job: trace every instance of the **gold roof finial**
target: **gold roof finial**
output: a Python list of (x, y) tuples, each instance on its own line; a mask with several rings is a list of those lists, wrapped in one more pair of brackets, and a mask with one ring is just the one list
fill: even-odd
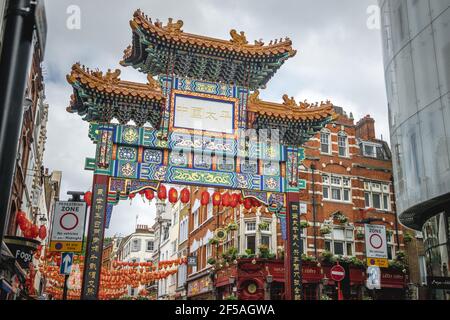
[(244, 31), (241, 31), (239, 35), (235, 29), (232, 29), (230, 32), (231, 38), (233, 38), (229, 41), (238, 45), (244, 45), (248, 44)]
[(283, 105), (290, 107), (294, 107), (298, 106), (294, 98), (294, 97), (289, 98), (287, 94), (284, 94), (282, 97), (283, 101)]

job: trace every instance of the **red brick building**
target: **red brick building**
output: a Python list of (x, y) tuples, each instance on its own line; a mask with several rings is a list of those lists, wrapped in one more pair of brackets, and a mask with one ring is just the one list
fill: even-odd
[[(322, 262), (324, 272), (329, 280), (329, 267), (325, 267), (324, 256), (333, 256), (353, 257), (365, 262), (364, 221), (384, 225), (387, 231), (388, 259), (394, 261), (398, 252), (404, 250), (403, 237), (403, 228), (396, 222), (395, 201), (392, 179), (392, 165), (390, 148), (386, 142), (376, 138), (374, 119), (367, 115), (355, 124), (352, 115), (348, 117), (342, 108), (334, 107), (339, 116), (334, 123), (328, 125), (304, 146), (306, 158), (300, 172), (300, 178), (307, 180), (307, 188), (301, 192), (300, 199), (306, 209), (303, 219), (308, 221), (310, 226), (304, 230), (304, 252)], [(397, 268), (382, 268), (382, 288), (379, 292), (379, 298), (404, 298), (407, 278), (401, 267), (401, 263), (393, 263)], [(345, 298), (362, 298), (366, 278), (364, 266), (358, 267), (359, 262), (353, 259), (355, 263), (349, 263), (349, 275), (344, 292)], [(310, 284), (306, 284), (304, 290), (307, 298), (318, 297), (320, 282)], [(326, 294), (336, 296), (335, 287), (333, 281), (328, 281), (329, 285), (324, 287)]]
[[(374, 294), (365, 290), (366, 272), (365, 260), (364, 223), (385, 225), (387, 233), (389, 268), (382, 268), (381, 287), (372, 298), (381, 299), (405, 299), (408, 277), (402, 258), (404, 229), (398, 224), (396, 219), (390, 148), (386, 142), (376, 138), (374, 119), (367, 115), (355, 124), (352, 116), (347, 116), (342, 108), (334, 107), (338, 117), (333, 123), (328, 125), (304, 146), (306, 157), (299, 170), (300, 178), (306, 180), (306, 189), (300, 192), (300, 204), (304, 226), (302, 230), (304, 259), (303, 264), (303, 293), (305, 299), (317, 299), (326, 296), (337, 299), (336, 284), (330, 278), (330, 268), (338, 259), (348, 273), (342, 284), (344, 299), (360, 299)], [(191, 208), (188, 221), (188, 256), (196, 256), (196, 266), (189, 266), (187, 274), (187, 299), (226, 299), (230, 296), (242, 299), (284, 299), (284, 243), (278, 218), (263, 206), (246, 210), (242, 205), (235, 208), (213, 207), (211, 202), (206, 206), (200, 206), (201, 195), (205, 188), (191, 188)], [(217, 243), (218, 229), (225, 230), (224, 240)], [(207, 189), (212, 197), (214, 191), (236, 193), (240, 191)], [(399, 252), (400, 260), (395, 259)]]

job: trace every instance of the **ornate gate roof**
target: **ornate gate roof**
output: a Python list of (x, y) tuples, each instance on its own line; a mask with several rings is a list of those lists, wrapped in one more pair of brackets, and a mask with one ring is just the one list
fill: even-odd
[(132, 120), (139, 126), (143, 126), (146, 122), (150, 123), (154, 128), (158, 128), (160, 124), (162, 113), (166, 100), (162, 93), (159, 83), (150, 76), (148, 76), (148, 84), (143, 84), (120, 80), (120, 70), (116, 69), (115, 71), (108, 70), (104, 75), (102, 71), (96, 70), (91, 70), (77, 63), (72, 66), (72, 72), (67, 76), (67, 80), (73, 87), (74, 93), (72, 94), (70, 104), (66, 111), (73, 113), (77, 113), (87, 121), (107, 123), (116, 118), (122, 125)]
[(127, 66), (132, 66), (142, 72), (156, 75), (165, 74), (173, 74), (177, 76), (194, 78), (214, 82), (221, 82), (248, 87), (253, 90), (264, 86), (288, 58), (295, 56), (296, 52), (292, 47), (292, 41), (288, 38), (275, 40), (266, 45), (260, 40), (250, 44), (247, 40), (244, 32), (238, 32), (234, 29), (230, 31), (231, 40), (225, 40), (186, 33), (182, 30), (183, 21), (173, 22), (171, 18), (165, 26), (160, 22), (153, 22), (138, 9), (130, 23), (132, 30), (132, 44), (124, 52), (124, 57), (120, 64)]

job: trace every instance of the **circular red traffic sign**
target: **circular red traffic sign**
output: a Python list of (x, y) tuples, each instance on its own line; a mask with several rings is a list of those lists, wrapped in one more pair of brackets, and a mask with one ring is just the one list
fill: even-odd
[(330, 273), (331, 279), (338, 282), (343, 280), (345, 277), (345, 270), (342, 266), (338, 265), (336, 265), (331, 268)]
[(77, 215), (71, 212), (67, 212), (63, 214), (60, 219), (60, 227), (67, 231), (73, 230), (76, 226), (77, 227), (79, 221)]
[(376, 234), (372, 234), (369, 239), (370, 244), (373, 248), (378, 249), (383, 245), (383, 241), (380, 235)]

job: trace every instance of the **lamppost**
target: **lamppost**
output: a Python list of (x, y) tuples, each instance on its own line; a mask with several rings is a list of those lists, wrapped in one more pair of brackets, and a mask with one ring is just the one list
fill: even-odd
[[(156, 216), (155, 220), (158, 225), (159, 234), (158, 238), (158, 242), (157, 261), (159, 267), (159, 265), (161, 252), (160, 253), (162, 238), (162, 234), (163, 232), (162, 227), (164, 222), (171, 222), (169, 221), (171, 220), (162, 218), (162, 212), (163, 214), (166, 210), (166, 204), (165, 202), (160, 200), (161, 201), (156, 202)], [(160, 280), (156, 281), (156, 294), (158, 300), (159, 294), (159, 288)]]

